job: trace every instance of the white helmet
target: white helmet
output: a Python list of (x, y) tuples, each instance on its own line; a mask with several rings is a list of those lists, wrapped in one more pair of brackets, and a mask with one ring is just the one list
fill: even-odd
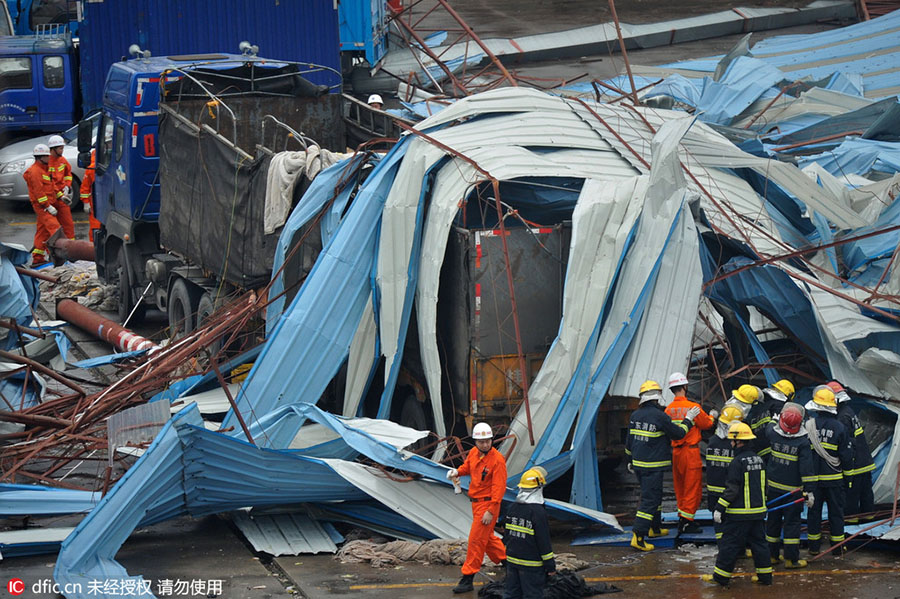
[(47, 146), (51, 148), (57, 147), (65, 145), (65, 140), (59, 135), (52, 135), (48, 141)]
[(384, 103), (382, 97), (378, 94), (371, 94), (368, 98), (367, 102), (368, 104), (377, 103), (382, 104)]
[(50, 156), (50, 150), (48, 146), (44, 144), (37, 144), (34, 148), (33, 152), (33, 156)]
[(668, 382), (668, 388), (679, 387), (688, 385), (688, 380), (684, 374), (679, 372), (675, 372), (670, 375)]
[(484, 422), (480, 422), (474, 426), (472, 434), (472, 438), (476, 440), (487, 439), (493, 439), (493, 433), (491, 428), (488, 424)]

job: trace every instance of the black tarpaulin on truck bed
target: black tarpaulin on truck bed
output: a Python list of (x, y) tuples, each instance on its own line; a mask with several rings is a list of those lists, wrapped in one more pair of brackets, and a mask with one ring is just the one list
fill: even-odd
[(302, 76), (297, 65), (291, 64), (280, 66), (261, 65), (250, 62), (231, 68), (221, 68), (193, 66), (183, 72), (190, 75), (175, 78), (180, 72), (173, 72), (170, 76), (173, 80), (169, 80), (165, 85), (165, 94), (167, 99), (173, 98), (201, 97), (209, 99), (209, 93), (221, 98), (247, 93), (262, 93), (300, 97), (317, 97), (328, 93), (329, 86), (312, 84)]
[(196, 129), (163, 110), (159, 116), (160, 151), (161, 204), (159, 221), (161, 245), (213, 274), (241, 287), (251, 287), (267, 282), (279, 234), (265, 235), (263, 231), (263, 213), (269, 156), (263, 153), (251, 159), (206, 129)]

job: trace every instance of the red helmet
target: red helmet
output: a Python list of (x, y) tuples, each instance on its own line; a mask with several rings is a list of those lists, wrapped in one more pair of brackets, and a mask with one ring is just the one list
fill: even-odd
[(836, 381), (832, 381), (828, 383), (827, 382), (827, 386), (836, 394), (842, 391), (844, 391), (844, 389), (840, 383)]
[(786, 406), (779, 415), (779, 427), (785, 432), (789, 434), (795, 434), (799, 432), (804, 418), (803, 413), (798, 410), (790, 409)]

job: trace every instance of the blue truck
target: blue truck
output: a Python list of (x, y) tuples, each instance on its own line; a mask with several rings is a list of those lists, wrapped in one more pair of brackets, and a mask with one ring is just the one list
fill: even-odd
[[(107, 75), (96, 145), (92, 148), (89, 122), (79, 125), (79, 163), (86, 166), (95, 150), (96, 176), (93, 188), (94, 213), (103, 226), (93, 236), (99, 278), (119, 287), (120, 318), (140, 318), (150, 304), (166, 312), (174, 333), (186, 333), (196, 327), (232, 291), (262, 285), (268, 280), (278, 234), (263, 234), (263, 216), (266, 177), (273, 150), (300, 149), (311, 140), (327, 149), (344, 150), (340, 72), (327, 67), (263, 59), (251, 55), (207, 54), (132, 59), (114, 64)], [(312, 84), (311, 79), (331, 78), (331, 84)]]
[(33, 35), (46, 26), (67, 26), (70, 31), (77, 32), (78, 0), (7, 0), (7, 5), (11, 14), (15, 33), (19, 35)]
[(0, 131), (6, 139), (25, 135), (32, 136), (41, 132), (58, 132), (69, 128), (76, 122), (80, 105), (78, 87), (77, 66), (71, 36), (64, 30), (51, 30), (37, 35), (0, 37)]

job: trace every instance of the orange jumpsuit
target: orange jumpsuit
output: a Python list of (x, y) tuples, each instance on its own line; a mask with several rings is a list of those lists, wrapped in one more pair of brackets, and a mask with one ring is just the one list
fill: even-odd
[(65, 204), (61, 198), (63, 194), (62, 191), (67, 186), (71, 188), (73, 179), (71, 167), (66, 158), (62, 156), (58, 157), (51, 155), (49, 162), (49, 170), (55, 189), (55, 193), (54, 197), (56, 201), (54, 205), (58, 211), (56, 217), (63, 230), (64, 235), (69, 239), (75, 239), (74, 224), (71, 213), (70, 207)]
[(92, 186), (95, 179), (95, 151), (92, 151), (90, 166), (85, 170), (82, 182), (80, 188), (80, 200), (89, 207), (89, 240), (93, 242), (93, 230), (101, 228), (101, 223), (95, 217), (92, 202)]
[[(714, 423), (713, 419), (701, 408), (700, 414), (693, 420), (694, 425), (682, 439), (672, 440), (673, 454), (673, 480), (679, 516), (688, 520), (693, 520), (702, 500), (702, 463), (699, 446), (701, 435), (700, 431), (710, 429)], [(675, 397), (665, 411), (676, 424), (682, 420), (689, 409), (700, 405), (681, 395)]]
[[(483, 457), (477, 448), (472, 448), (468, 454), (464, 463), (458, 470), (460, 476), (471, 475), (471, 480), (468, 495), (472, 504), (473, 521), (469, 534), (466, 559), (461, 569), (462, 575), (471, 575), (479, 572), (486, 552), (491, 561), (498, 564), (506, 558), (506, 551), (501, 539), (494, 534), (494, 528), (500, 512), (501, 501), (506, 490), (507, 473), (505, 459), (494, 447)], [(492, 519), (489, 525), (482, 524), (482, 517), (486, 511), (490, 511)]]
[(36, 229), (32, 252), (32, 264), (36, 265), (46, 262), (46, 241), (60, 226), (57, 217), (46, 211), (48, 207), (57, 205), (55, 198), (56, 191), (54, 187), (48, 166), (39, 160), (38, 160), (22, 174), (28, 187), (29, 197), (37, 218)]

